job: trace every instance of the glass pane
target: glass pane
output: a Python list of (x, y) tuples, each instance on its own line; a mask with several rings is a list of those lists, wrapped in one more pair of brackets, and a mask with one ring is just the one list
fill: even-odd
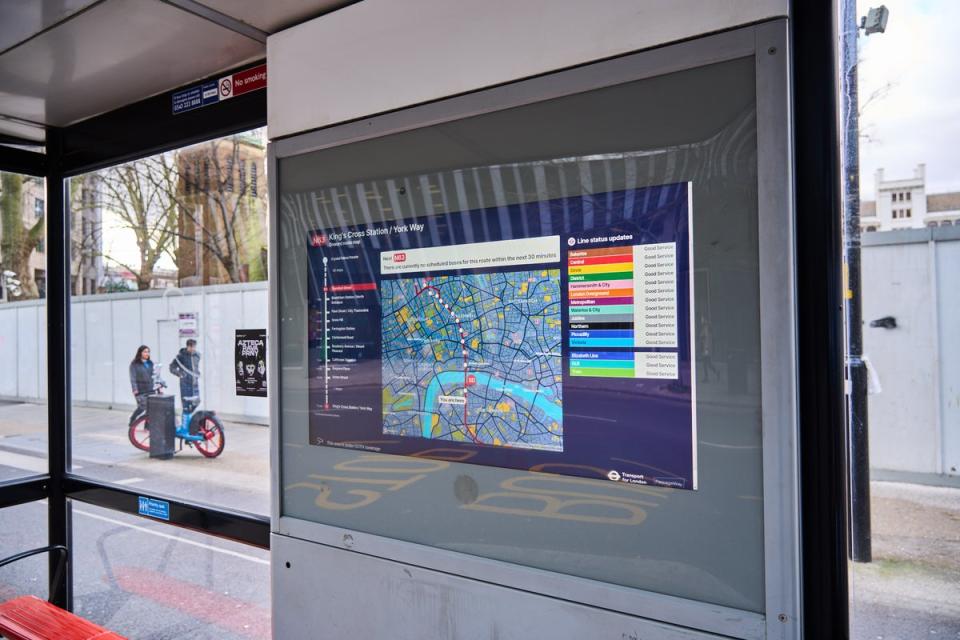
[(151, 521), (80, 503), (72, 503), (74, 547), (74, 605), (77, 614), (129, 638), (237, 640), (258, 640), (270, 637), (269, 552)]
[[(956, 276), (960, 267), (960, 175), (957, 171), (960, 136), (955, 109), (940, 106), (957, 103), (956, 88), (940, 80), (960, 74), (953, 21), (960, 18), (960, 6), (949, 0), (885, 2), (889, 18), (880, 19), (879, 3), (843, 1), (844, 102), (857, 108), (846, 111), (845, 170), (848, 177), (846, 241), (851, 293), (847, 301), (850, 367), (851, 517), (851, 635), (854, 639), (960, 637), (960, 303)], [(866, 15), (867, 30), (856, 28)]]
[[(280, 160), (279, 184), (282, 506), (284, 515), (549, 570), (762, 612), (763, 568), (757, 237), (756, 137), (753, 60), (744, 59), (586, 93)], [(579, 302), (601, 287), (624, 292), (605, 301)]]
[[(45, 501), (24, 504), (0, 509), (0, 559), (47, 545), (47, 506)], [(44, 599), (48, 599), (48, 555), (42, 554), (15, 562), (0, 569), (0, 602), (23, 595), (32, 595)]]
[(269, 456), (268, 403), (266, 397), (243, 395), (237, 382), (236, 331), (265, 330), (267, 318), (267, 217), (264, 130), (255, 130), (72, 178), (69, 192), (78, 221), (72, 238), (74, 251), (82, 254), (87, 246), (97, 259), (90, 269), (76, 273), (72, 281), (71, 334), (73, 422), (73, 468), (89, 476), (179, 498), (264, 514), (269, 511)]
[(0, 379), (0, 480), (47, 472), (46, 341), (46, 308), (45, 304), (46, 280), (46, 196), (45, 179), (0, 171), (0, 299), (0, 362), (6, 363)]

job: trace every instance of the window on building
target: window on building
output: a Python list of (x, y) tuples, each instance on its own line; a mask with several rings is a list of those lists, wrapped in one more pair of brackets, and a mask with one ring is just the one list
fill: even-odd
[(229, 158), (225, 173), (224, 189), (228, 192), (234, 192), (235, 182), (235, 178), (234, 176), (237, 157), (236, 151)]
[(905, 209), (903, 212), (906, 218), (908, 218), (912, 217), (912, 210), (910, 209)]
[(874, 226), (870, 226), (865, 229), (869, 232), (874, 232), (878, 229)]
[(254, 197), (258, 197), (258, 168), (256, 160), (252, 160), (250, 164), (251, 195)]
[(909, 201), (911, 200), (911, 192), (906, 192), (906, 200)]
[(38, 219), (44, 215), (45, 205), (45, 200), (41, 198), (34, 198), (34, 218)]

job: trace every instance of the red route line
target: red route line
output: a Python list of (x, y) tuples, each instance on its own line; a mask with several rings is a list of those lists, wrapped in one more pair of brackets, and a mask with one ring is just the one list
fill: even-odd
[(415, 298), (425, 291), (430, 291), (430, 295), (436, 299), (450, 314), (457, 325), (460, 337), (464, 366), (464, 415), (463, 419), (465, 432), (472, 438), (475, 444), (481, 444), (475, 434), (471, 434), (468, 425), (467, 392), (468, 366), (468, 354), (465, 343), (465, 338), (466, 334), (462, 327), (460, 319), (447, 303), (443, 301), (439, 288), (427, 284), (424, 280), (423, 288), (416, 290)]
[(119, 566), (113, 572), (118, 587), (124, 591), (146, 598), (196, 619), (225, 629), (254, 640), (269, 637), (271, 629), (270, 611), (251, 603), (210, 590), (194, 583), (183, 581), (146, 568), (127, 566)]

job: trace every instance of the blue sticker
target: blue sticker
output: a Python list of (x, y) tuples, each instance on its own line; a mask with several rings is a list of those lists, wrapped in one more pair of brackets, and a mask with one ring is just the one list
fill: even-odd
[(138, 511), (140, 515), (169, 521), (170, 517), (170, 506), (169, 502), (141, 496), (138, 496)]
[(216, 82), (209, 82), (201, 85), (202, 97), (202, 105), (205, 106), (219, 102), (219, 94)]
[(177, 92), (172, 95), (172, 110), (173, 114), (177, 114), (203, 106), (203, 95), (201, 86), (198, 85), (193, 87)]

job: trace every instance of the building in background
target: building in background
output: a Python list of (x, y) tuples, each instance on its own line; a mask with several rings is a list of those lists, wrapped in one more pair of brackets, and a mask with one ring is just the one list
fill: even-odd
[(956, 225), (960, 223), (960, 192), (953, 192), (927, 195), (925, 183), (925, 164), (920, 164), (915, 168), (913, 177), (891, 180), (885, 179), (883, 168), (877, 169), (875, 176), (875, 200), (861, 202), (860, 218), (861, 230), (869, 232)]
[(98, 293), (101, 289), (104, 280), (102, 206), (102, 192), (100, 176), (96, 173), (89, 173), (70, 181), (71, 201), (71, 295), (88, 295)]
[[(20, 224), (22, 231), (13, 243), (1, 243), (10, 254), (26, 249), (26, 244), (31, 245), (24, 265), (12, 266), (10, 257), (0, 256), (0, 264), (4, 264), (4, 270), (12, 269), (19, 271), (14, 278), (22, 284), (19, 295), (14, 295), (4, 287), (0, 300), (19, 300), (46, 297), (46, 195), (44, 179), (31, 176), (18, 176), (16, 188), (20, 191), (19, 208), (10, 212)], [(71, 294), (78, 295), (96, 293), (103, 276), (101, 219), (102, 215), (96, 175), (91, 174), (71, 184)], [(2, 240), (3, 229), (15, 224), (14, 220), (10, 220), (0, 227), (0, 240)]]
[(178, 208), (178, 239), (177, 258), (180, 286), (196, 286), (267, 280), (267, 202), (266, 181), (264, 172), (266, 151), (261, 129), (251, 132), (194, 146), (179, 152), (176, 164), (178, 180), (175, 196)]

